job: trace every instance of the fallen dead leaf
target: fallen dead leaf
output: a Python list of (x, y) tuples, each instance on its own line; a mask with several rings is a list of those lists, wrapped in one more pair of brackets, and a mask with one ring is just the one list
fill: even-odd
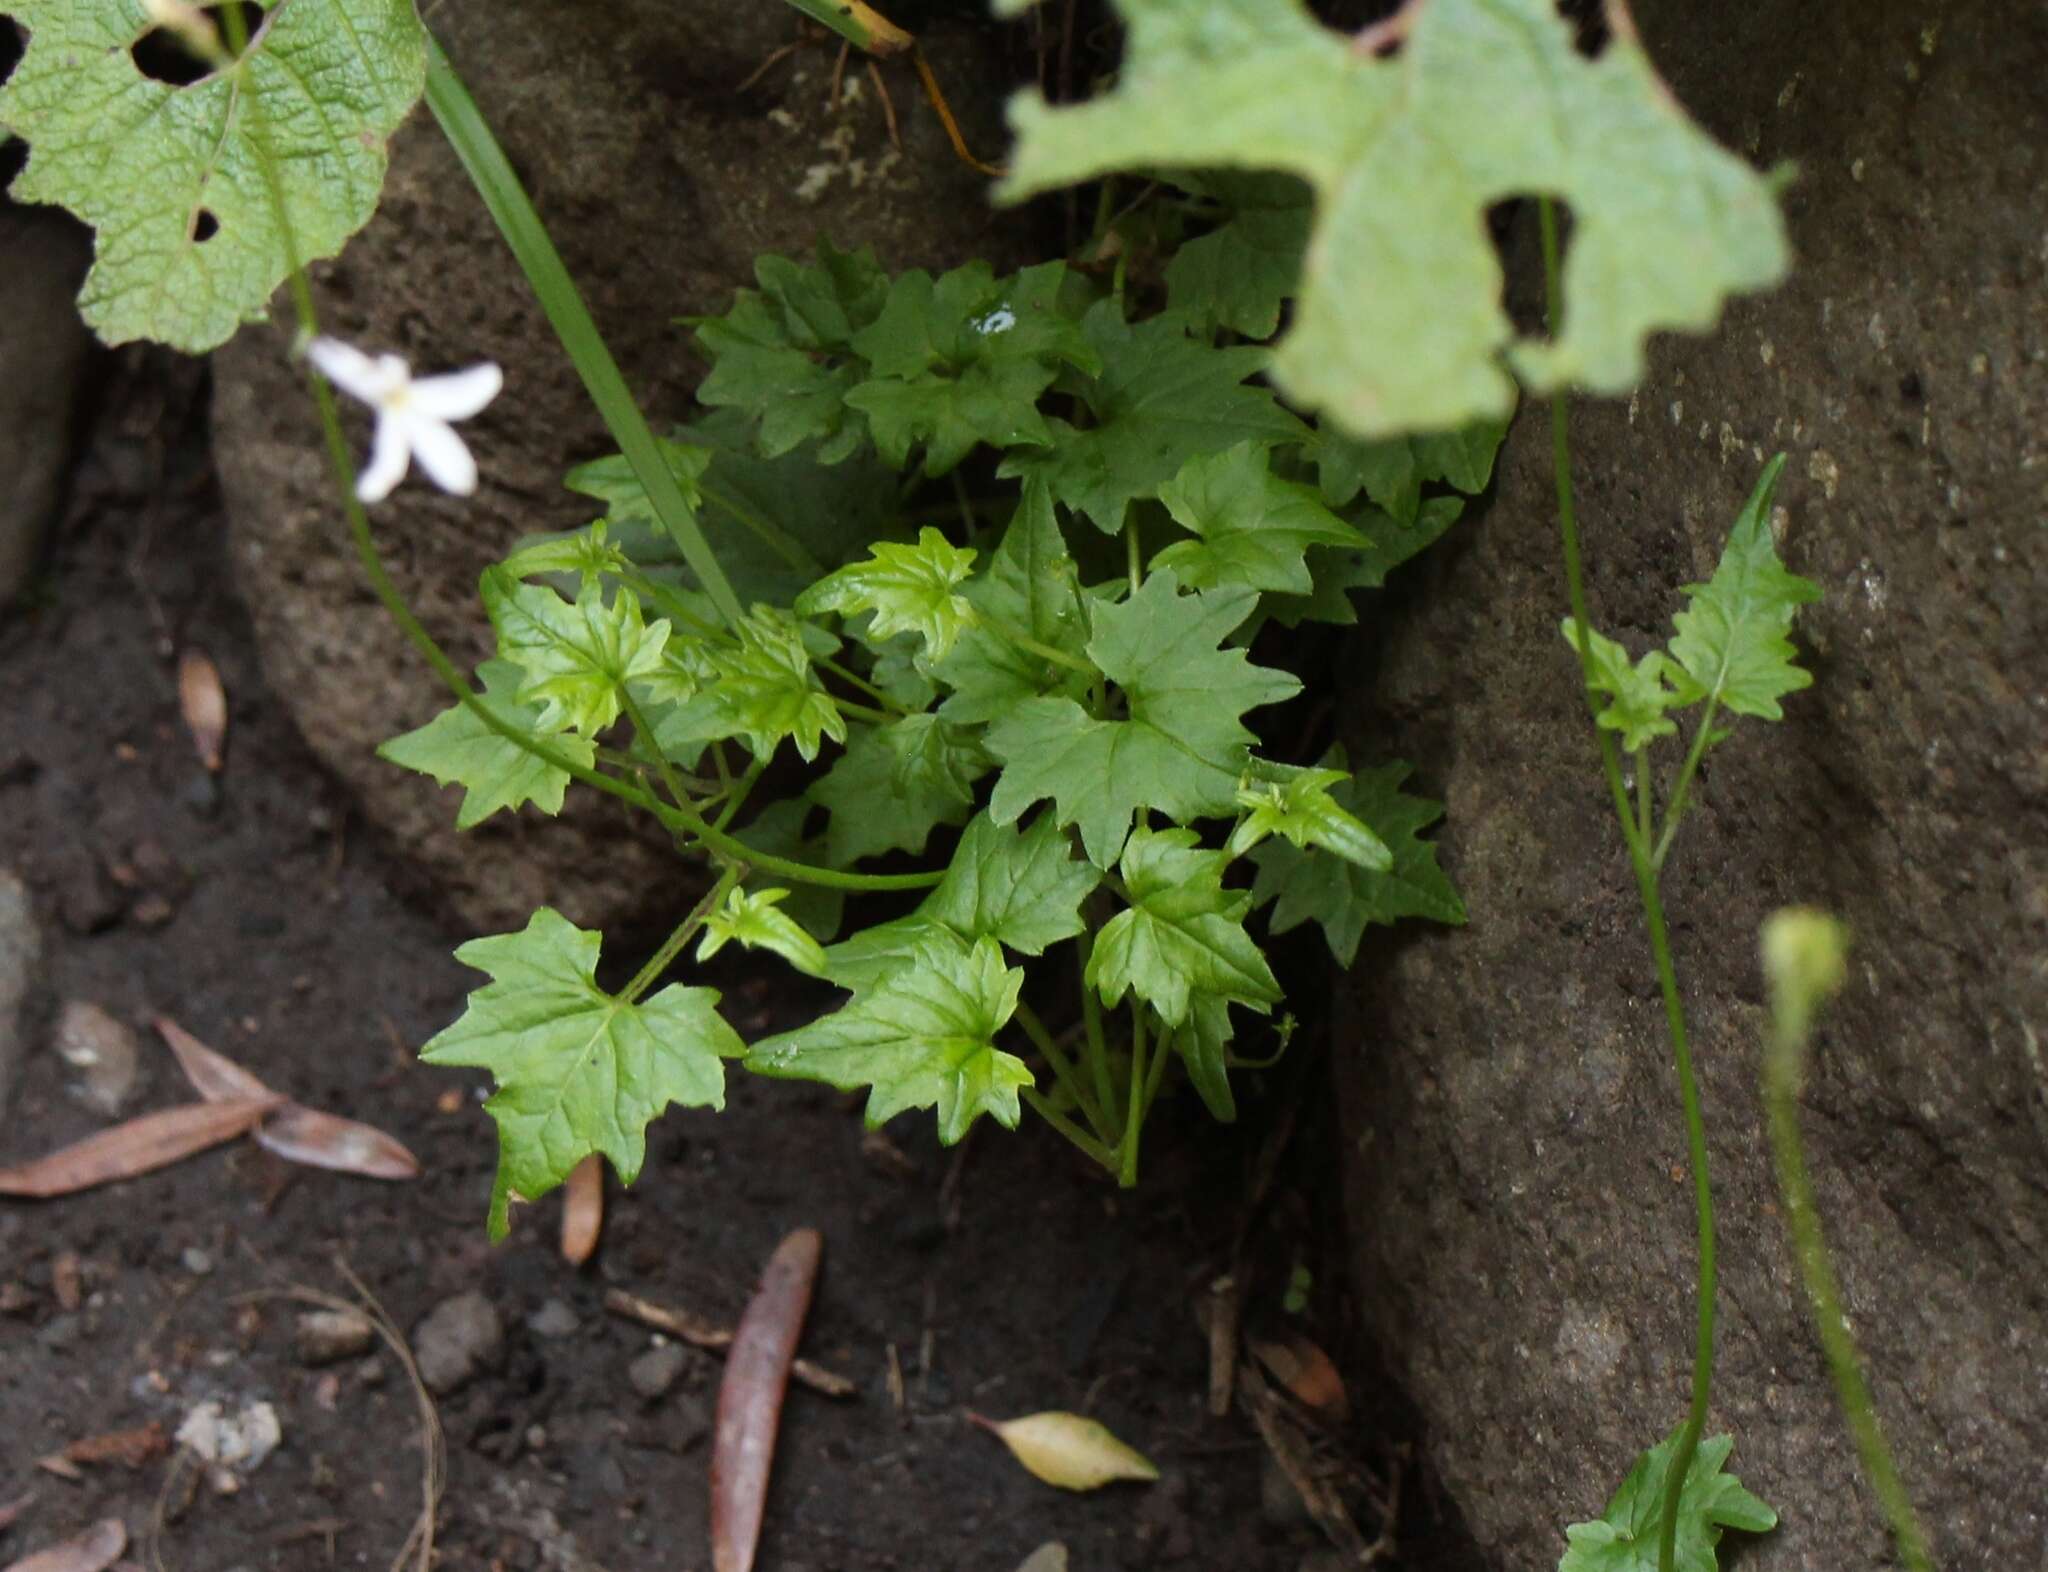
[(999, 1437), (1032, 1475), (1049, 1484), (1072, 1491), (1092, 1490), (1117, 1480), (1156, 1481), (1160, 1474), (1153, 1463), (1118, 1438), (1097, 1420), (1068, 1412), (1050, 1411), (999, 1422), (971, 1412), (965, 1417)]
[(127, 1546), (127, 1532), (119, 1518), (106, 1518), (73, 1537), (12, 1563), (4, 1572), (102, 1572), (118, 1558)]
[(581, 1160), (571, 1171), (565, 1184), (559, 1248), (563, 1258), (572, 1265), (580, 1266), (589, 1260), (597, 1245), (601, 1233), (604, 1208), (603, 1157), (593, 1152)]
[(1069, 1572), (1069, 1552), (1063, 1543), (1055, 1541), (1047, 1543), (1036, 1550), (1018, 1567), (1017, 1572)]
[(818, 1269), (823, 1239), (816, 1229), (798, 1229), (786, 1237), (773, 1254), (735, 1332), (720, 1387), (711, 1466), (711, 1540), (714, 1572), (751, 1572), (760, 1535), (783, 1400)]
[(310, 1108), (278, 1096), (254, 1074), (191, 1035), (168, 1018), (159, 1016), (154, 1023), (196, 1091), (209, 1102), (260, 1096), (277, 1098), (277, 1110), (257, 1127), (255, 1138), (262, 1147), (291, 1162), (379, 1179), (408, 1180), (420, 1173), (418, 1161), (402, 1143), (375, 1127)]
[(38, 1460), (38, 1466), (65, 1477), (78, 1478), (78, 1466), (113, 1463), (130, 1468), (138, 1468), (167, 1454), (169, 1443), (160, 1423), (151, 1422), (142, 1426), (73, 1440), (57, 1453)]
[(179, 667), (179, 690), (181, 710), (201, 762), (210, 773), (221, 769), (227, 724), (227, 703), (217, 668), (205, 652), (188, 648), (181, 657)]
[(181, 1105), (127, 1121), (26, 1164), (0, 1169), (0, 1194), (44, 1199), (62, 1196), (155, 1170), (246, 1133), (279, 1104), (273, 1097)]
[(1266, 1368), (1293, 1396), (1320, 1418), (1340, 1424), (1349, 1417), (1348, 1396), (1341, 1376), (1325, 1351), (1305, 1338), (1291, 1333), (1278, 1341), (1250, 1340), (1247, 1346)]
[(0, 1531), (4, 1531), (17, 1520), (34, 1499), (32, 1491), (13, 1501), (0, 1506)]
[(278, 1156), (298, 1164), (387, 1180), (407, 1180), (417, 1177), (421, 1167), (409, 1149), (388, 1134), (369, 1125), (288, 1102), (256, 1127), (256, 1143)]

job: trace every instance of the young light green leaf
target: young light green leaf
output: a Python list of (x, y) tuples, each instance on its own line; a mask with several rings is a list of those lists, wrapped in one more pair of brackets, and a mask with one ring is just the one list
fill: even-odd
[[(1568, 1548), (1559, 1565), (1559, 1572), (1657, 1572), (1664, 1488), (1678, 1437), (1676, 1433), (1639, 1456), (1600, 1520), (1568, 1526)], [(1675, 1572), (1717, 1572), (1717, 1548), (1725, 1528), (1760, 1534), (1777, 1526), (1777, 1513), (1721, 1469), (1732, 1448), (1732, 1437), (1724, 1434), (1701, 1439), (1682, 1487), (1672, 1566)]]
[(1015, 1010), (1024, 973), (1004, 966), (1001, 949), (991, 938), (978, 939), (971, 949), (949, 935), (935, 935), (920, 946), (913, 960), (835, 1012), (804, 1027), (763, 1040), (748, 1055), (748, 1067), (767, 1076), (816, 1080), (847, 1090), (869, 1085), (867, 1124), (877, 1126), (906, 1109), (936, 1106), (940, 1139), (948, 1145), (959, 1141), (983, 1112), (1014, 1129), (1020, 1115), (1018, 1089), (1034, 1082), (1024, 1062), (994, 1046), (994, 1038)]
[(1281, 999), (1281, 990), (1256, 942), (1244, 930), (1241, 919), (1251, 904), (1248, 892), (1222, 888), (1225, 853), (1200, 850), (1195, 832), (1180, 827), (1155, 832), (1141, 827), (1131, 832), (1119, 864), (1131, 904), (1105, 924), (1094, 940), (1085, 981), (1113, 1006), (1130, 990), (1151, 1004), (1168, 1026), (1180, 1026), (1188, 1019), (1191, 994), (1197, 990), (1264, 1010)]
[(645, 626), (638, 597), (620, 585), (607, 603), (601, 585), (585, 583), (573, 604), (548, 587), (521, 583), (499, 564), (484, 570), (481, 589), (484, 605), (498, 636), (499, 655), (521, 667), (527, 676), (516, 694), (520, 702), (543, 702), (540, 724), (547, 731), (566, 727), (592, 737), (614, 723), (622, 709), (621, 686), (628, 681), (658, 675), (670, 625), (663, 619)]
[[(456, 819), (457, 829), (468, 829), (501, 809), (516, 809), (529, 801), (548, 815), (560, 813), (570, 775), (494, 731), (464, 705), (457, 702), (420, 728), (384, 742), (377, 751), (380, 758), (431, 776), (443, 786), (459, 783), (466, 789)], [(510, 661), (490, 660), (477, 669), (486, 701), (510, 724), (545, 738), (551, 749), (585, 768), (594, 764), (595, 746), (585, 738), (541, 730), (539, 705), (520, 704), (514, 697), (525, 673)]]
[(831, 465), (852, 456), (866, 440), (865, 421), (848, 415), (845, 397), (861, 379), (862, 368), (851, 347), (854, 335), (877, 319), (888, 297), (889, 282), (869, 250), (843, 254), (821, 239), (813, 266), (766, 254), (755, 261), (760, 291), (740, 291), (731, 312), (697, 323), (697, 337), (713, 358), (713, 369), (697, 391), (702, 404), (743, 409), (757, 420), (760, 452), (772, 458), (815, 439), (817, 463)]
[(508, 576), (521, 580), (559, 573), (576, 575), (580, 586), (589, 587), (608, 573), (616, 573), (628, 564), (624, 551), (609, 541), (607, 521), (601, 518), (584, 529), (544, 536), (516, 550), (500, 564)]
[[(1624, 392), (1642, 377), (1644, 338), (1657, 329), (1708, 327), (1729, 295), (1773, 285), (1789, 268), (1789, 247), (1769, 183), (1704, 136), (1679, 110), (1633, 34), (1619, 29), (1596, 60), (1581, 55), (1553, 0), (1433, 0), (1401, 12), (1402, 49), (1380, 60), (1316, 20), (1302, 0), (1118, 0), (1130, 38), (1115, 92), (1074, 108), (1053, 109), (1029, 90), (1012, 103), (1017, 149), (1001, 196), (1012, 200), (1119, 168), (1163, 164), (1288, 170), (1315, 188), (1318, 213), (1294, 320), (1272, 368), (1289, 396), (1366, 436), (1455, 426), (1477, 415), (1505, 416), (1513, 396), (1502, 353), (1531, 387)], [(1547, 192), (1569, 204), (1575, 224), (1565, 265), (1563, 327), (1551, 341), (1517, 340), (1500, 302), (1500, 269), (1482, 217), (1492, 204), (1528, 192)]]
[[(1354, 773), (1349, 782), (1331, 789), (1334, 802), (1373, 829), (1392, 854), (1392, 870), (1381, 873), (1314, 849), (1298, 849), (1283, 839), (1268, 839), (1250, 854), (1258, 870), (1252, 892), (1255, 907), (1277, 900), (1268, 920), (1269, 931), (1277, 935), (1313, 918), (1322, 928), (1333, 955), (1341, 966), (1351, 966), (1365, 927), (1370, 923), (1391, 924), (1405, 917), (1421, 917), (1458, 926), (1466, 921), (1463, 903), (1437, 865), (1435, 847), (1419, 838), (1419, 832), (1442, 815), (1442, 806), (1399, 790), (1410, 768), (1399, 762)], [(1342, 753), (1334, 749), (1325, 762), (1341, 768)]]
[(1683, 586), (1689, 605), (1673, 618), (1677, 630), (1668, 648), (1684, 675), (1678, 679), (1683, 704), (1713, 696), (1734, 713), (1776, 720), (1781, 718), (1780, 697), (1811, 685), (1812, 675), (1794, 664), (1797, 652), (1786, 636), (1799, 605), (1820, 600), (1819, 586), (1787, 570), (1777, 556), (1770, 524), (1771, 500), (1786, 457), (1780, 453), (1769, 463), (1733, 528), (1710, 583)]
[(1030, 699), (996, 721), (986, 735), (987, 748), (1006, 766), (989, 803), (991, 817), (1008, 824), (1039, 798), (1053, 798), (1059, 824), (1078, 823), (1089, 857), (1101, 868), (1115, 863), (1136, 808), (1152, 807), (1180, 819), (1231, 813), (1252, 735), (1239, 719), (1246, 711), (1291, 697), (1301, 685), (1289, 674), (1252, 665), (1241, 650), (1220, 648), (1222, 641), (1251, 611), (1256, 595), (1233, 587), (1183, 595), (1171, 570), (1151, 573), (1126, 603), (1093, 605), (1089, 656), (1124, 693), (1128, 719), (1098, 720), (1066, 696)]
[(998, 474), (1045, 481), (1055, 499), (1086, 514), (1105, 534), (1120, 532), (1130, 500), (1155, 494), (1189, 459), (1247, 441), (1268, 444), (1307, 437), (1307, 427), (1281, 407), (1266, 388), (1245, 385), (1245, 379), (1266, 366), (1267, 352), (1259, 348), (1216, 349), (1189, 336), (1180, 323), (1162, 316), (1133, 326), (1124, 320), (1122, 302), (1111, 297), (1089, 308), (1082, 327), (1103, 361), (1100, 376), (1075, 380), (1095, 419), (1084, 431), (1056, 418), (1047, 423), (1053, 437), (1050, 452), (1015, 451), (1003, 462)]
[(700, 961), (708, 960), (729, 942), (774, 951), (806, 974), (823, 977), (826, 973), (825, 951), (793, 917), (777, 908), (792, 892), (776, 886), (748, 892), (736, 886), (729, 891), (723, 905), (707, 915), (697, 955)]
[(1075, 1491), (1091, 1490), (1116, 1481), (1152, 1482), (1160, 1478), (1157, 1467), (1095, 1419), (1072, 1413), (1053, 1411), (998, 1422), (970, 1414), (971, 1419), (1000, 1438), (1032, 1476), (1060, 1488)]
[(710, 669), (699, 692), (654, 725), (662, 752), (674, 758), (696, 745), (728, 737), (741, 737), (757, 758), (768, 759), (784, 737), (793, 738), (803, 759), (814, 760), (825, 736), (844, 743), (847, 736), (845, 717), (814, 675), (801, 626), (788, 612), (758, 604), (727, 639), (702, 644), (702, 658)]
[(1076, 659), (1084, 659), (1089, 624), (1079, 590), (1077, 573), (1059, 528), (1049, 488), (1041, 482), (1027, 482), (1017, 511), (986, 571), (968, 581), (962, 592), (977, 613), (977, 623), (968, 627), (945, 659), (934, 664), (933, 671), (952, 690), (940, 710), (945, 719), (965, 726), (994, 720), (1029, 699), (1054, 693), (1076, 698), (1087, 691), (1089, 672), (1049, 659), (1018, 644), (1008, 630), (1020, 630), (1032, 642)]
[(872, 636), (883, 640), (908, 631), (922, 638), (928, 658), (943, 659), (974, 615), (970, 602), (955, 591), (970, 573), (977, 552), (951, 545), (937, 529), (925, 527), (914, 546), (885, 542), (875, 543), (867, 560), (847, 565), (817, 582), (796, 599), (795, 610), (806, 617), (834, 611), (846, 618), (872, 611)]
[(1280, 835), (1297, 848), (1315, 845), (1372, 872), (1387, 873), (1394, 867), (1392, 853), (1378, 835), (1343, 808), (1331, 797), (1331, 788), (1351, 779), (1346, 771), (1326, 768), (1299, 768), (1257, 760), (1253, 771), (1239, 784), (1237, 802), (1244, 815), (1227, 845), (1230, 857), (1241, 857), (1271, 836)]
[(913, 958), (917, 947), (936, 930), (945, 930), (965, 944), (987, 936), (1018, 952), (1037, 956), (1052, 944), (1082, 932), (1081, 904), (1100, 882), (1100, 871), (1073, 856), (1068, 837), (1043, 813), (1025, 830), (998, 824), (984, 812), (968, 825), (940, 884), (911, 915), (863, 930), (827, 951), (828, 976), (839, 985), (859, 993)]
[(1272, 473), (1270, 451), (1248, 442), (1222, 452), (1193, 458), (1158, 493), (1176, 522), (1200, 538), (1174, 543), (1153, 556), (1152, 568), (1171, 568), (1187, 586), (1199, 589), (1228, 584), (1306, 596), (1314, 586), (1305, 558), (1310, 546), (1364, 548), (1367, 538), (1325, 507), (1314, 489), (1282, 479)]
[(1168, 313), (1203, 336), (1228, 329), (1252, 340), (1268, 340), (1278, 329), (1283, 301), (1293, 295), (1300, 278), (1312, 215), (1311, 192), (1300, 180), (1287, 176), (1222, 171), (1172, 175), (1173, 183), (1224, 203), (1229, 216), (1213, 230), (1182, 243), (1167, 266)]
[[(813, 864), (828, 862), (823, 835), (806, 836), (806, 822), (814, 811), (812, 803), (802, 798), (785, 798), (769, 803), (737, 833), (749, 850)], [(830, 943), (840, 929), (845, 901), (844, 890), (806, 883), (795, 888), (780, 908), (821, 943)], [(746, 887), (757, 888), (765, 886), (768, 876), (755, 871), (746, 882)]]
[(465, 1014), (421, 1048), (426, 1062), (490, 1069), (499, 1089), (485, 1106), (499, 1127), (500, 1160), (488, 1222), (492, 1239), (505, 1235), (510, 1198), (534, 1199), (561, 1183), (583, 1157), (601, 1150), (629, 1184), (645, 1159), (645, 1126), (670, 1105), (723, 1107), (723, 1059), (744, 1053), (742, 1041), (716, 1013), (717, 991), (672, 985), (639, 1004), (629, 1004), (605, 992), (594, 980), (602, 940), (543, 906), (521, 932), (471, 940), (456, 951), (457, 959), (494, 979), (470, 994)]
[[(616, 528), (635, 524), (660, 528), (658, 516), (624, 454), (613, 454), (575, 466), (565, 474), (564, 484), (569, 490), (604, 502), (608, 521)], [(701, 482), (714, 457), (711, 448), (657, 437), (656, 442), (687, 506), (694, 510), (702, 503)]]
[[(87, 322), (110, 344), (148, 337), (197, 354), (223, 343), (244, 320), (260, 317), (295, 256), (302, 265), (333, 256), (373, 212), (385, 174), (387, 140), (421, 95), (425, 79), (425, 37), (412, 0), (332, 0), (316, 5), (269, 4), (243, 55), (184, 86), (153, 80), (139, 69), (131, 50), (154, 27), (145, 8), (125, 0), (14, 0), (8, 9), (28, 32), (27, 50), (0, 92), (0, 125), (29, 143), (29, 160), (10, 190), (19, 202), (62, 203), (98, 229), (96, 260), (79, 299)], [(290, 246), (273, 204), (274, 177), (289, 226)]]
[[(1624, 749), (1636, 754), (1655, 738), (1676, 733), (1676, 725), (1667, 712), (1686, 702), (1667, 680), (1668, 674), (1678, 669), (1661, 650), (1652, 650), (1632, 665), (1624, 647), (1593, 630), (1588, 630), (1589, 669), (1585, 680), (1591, 692), (1608, 694), (1609, 702), (1596, 716), (1598, 726), (1620, 732)], [(1579, 634), (1577, 620), (1569, 616), (1561, 619), (1560, 632), (1577, 657)]]
[(855, 733), (845, 754), (810, 788), (809, 797), (831, 811), (828, 833), (829, 858), (834, 866), (845, 867), (861, 858), (894, 849), (922, 852), (934, 826), (963, 823), (974, 808), (974, 782), (989, 768), (990, 760), (970, 734), (929, 713), (908, 716)]

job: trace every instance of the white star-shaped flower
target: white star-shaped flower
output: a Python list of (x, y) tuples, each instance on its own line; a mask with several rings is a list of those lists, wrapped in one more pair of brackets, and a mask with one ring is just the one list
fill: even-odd
[(500, 367), (488, 361), (456, 372), (415, 379), (405, 359), (387, 352), (372, 357), (337, 339), (318, 337), (309, 342), (305, 351), (315, 367), (341, 391), (371, 406), (377, 416), (370, 460), (359, 476), (357, 491), (360, 501), (371, 505), (389, 496), (416, 457), (428, 477), (446, 492), (467, 496), (475, 491), (478, 476), (475, 460), (450, 423), (477, 415), (501, 390), (503, 379)]

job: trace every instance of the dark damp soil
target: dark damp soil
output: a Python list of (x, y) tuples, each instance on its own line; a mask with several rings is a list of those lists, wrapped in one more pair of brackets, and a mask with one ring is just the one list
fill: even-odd
[[(499, 1365), (438, 1401), (448, 1449), (435, 1564), (460, 1571), (707, 1569), (708, 1429), (720, 1366), (694, 1350), (659, 1398), (642, 1397), (628, 1371), (655, 1340), (602, 1308), (610, 1287), (730, 1323), (778, 1239), (798, 1225), (822, 1230), (826, 1260), (803, 1351), (858, 1384), (853, 1399), (788, 1398), (760, 1566), (779, 1570), (1014, 1569), (1042, 1543), (1064, 1541), (1076, 1572), (1137, 1566), (1282, 1570), (1330, 1564), (1246, 1417), (1207, 1417), (1207, 1346), (1194, 1309), (1247, 1232), (1246, 1318), (1294, 1328), (1333, 1350), (1353, 1380), (1354, 1417), (1325, 1453), (1362, 1480), (1386, 1469), (1402, 1434), (1349, 1341), (1326, 1097), (1313, 1044), (1292, 1072), (1248, 1079), (1246, 1120), (1233, 1131), (1166, 1109), (1136, 1193), (1109, 1187), (1044, 1128), (978, 1133), (960, 1157), (936, 1148), (925, 1117), (890, 1127), (900, 1164), (864, 1145), (858, 1105), (831, 1092), (734, 1076), (725, 1114), (672, 1114), (654, 1129), (640, 1184), (612, 1191), (601, 1250), (581, 1271), (555, 1253), (556, 1205), (525, 1208), (502, 1249), (482, 1232), (494, 1153), (480, 1078), (421, 1067), (410, 1050), (456, 1015), (475, 977), (448, 953), (464, 936), (389, 894), (393, 871), (267, 694), (227, 566), (204, 444), (199, 371), (139, 356), (117, 361), (81, 465), (67, 526), (37, 603), (0, 630), (0, 854), (34, 892), (46, 952), (23, 1062), (0, 1120), (0, 1163), (16, 1162), (101, 1129), (47, 1041), (57, 1001), (87, 999), (143, 1029), (132, 1116), (191, 1096), (147, 1022), (164, 1013), (295, 1098), (381, 1125), (419, 1155), (422, 1176), (398, 1185), (291, 1167), (241, 1141), (142, 1178), (63, 1200), (0, 1204), (0, 1508), (34, 1495), (0, 1541), (0, 1563), (113, 1514), (179, 1572), (389, 1566), (420, 1507), (422, 1454), (414, 1393), (389, 1352), (311, 1367), (293, 1346), (298, 1306), (263, 1293), (295, 1285), (348, 1296), (342, 1262), (407, 1334), (442, 1300), (480, 1292), (505, 1327)], [(84, 1438), (156, 1424), (168, 1435), (203, 1400), (273, 1405), (283, 1445), (235, 1494), (214, 1494), (168, 1455), (53, 1475), (37, 1462)], [(1036, 1482), (962, 1415), (1072, 1408), (1096, 1415), (1161, 1465), (1164, 1483), (1071, 1496)], [(174, 653), (191, 645), (216, 661), (231, 703), (227, 766), (217, 778), (200, 768), (178, 715)], [(1469, 1567), (1411, 1479), (1396, 1566)], [(783, 1024), (798, 1003), (729, 972), (731, 1015), (747, 1030)], [(1295, 1265), (1315, 1283), (1304, 1312), (1280, 1309)], [(1368, 1539), (1379, 1526), (1365, 1491), (1351, 1496)]]

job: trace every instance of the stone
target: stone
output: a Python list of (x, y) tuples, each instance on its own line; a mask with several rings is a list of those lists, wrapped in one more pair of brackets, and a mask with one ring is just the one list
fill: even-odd
[(572, 1335), (579, 1329), (580, 1322), (573, 1309), (561, 1299), (550, 1299), (527, 1319), (527, 1327), (537, 1335), (546, 1338), (560, 1338)]
[(634, 1391), (645, 1400), (652, 1401), (664, 1395), (683, 1372), (688, 1359), (687, 1351), (678, 1344), (670, 1343), (652, 1348), (635, 1358), (628, 1367), (628, 1380)]
[[(1816, 685), (1786, 698), (1782, 724), (1743, 720), (1713, 758), (1663, 879), (1709, 1133), (1723, 1270), (1712, 1429), (1735, 1435), (1730, 1467), (1783, 1516), (1778, 1531), (1741, 1545), (1744, 1572), (1890, 1565), (1888, 1539), (1845, 1432), (1784, 1233), (1761, 1120), (1759, 922), (1780, 904), (1809, 901), (1845, 917), (1855, 935), (1849, 988), (1821, 1020), (1804, 1111), (1809, 1162), (1848, 1303), (1904, 1477), (1943, 1566), (2039, 1565), (2048, 1481), (2048, 1299), (2040, 1289), (2048, 1242), (2048, 967), (2048, 529), (2048, 255), (2042, 245), (2048, 15), (2022, 8), (1985, 29), (1948, 6), (1852, 0), (1742, 13), (1639, 0), (1635, 19), (1680, 100), (1755, 163), (1797, 165), (1785, 200), (1798, 267), (1780, 291), (1734, 304), (1711, 336), (1661, 339), (1634, 399), (1574, 404), (1572, 426), (1593, 620), (1636, 652), (1667, 636), (1679, 584), (1705, 579), (1767, 456), (1785, 450), (1783, 555), (1824, 590), (1794, 632)], [(1355, 1284), (1370, 1330), (1420, 1411), (1432, 1463), (1498, 1572), (1552, 1572), (1568, 1521), (1597, 1517), (1638, 1453), (1683, 1420), (1693, 1337), (1694, 1221), (1677, 1087), (1635, 889), (1600, 778), (1573, 655), (1556, 632), (1568, 603), (1557, 550), (1547, 409), (1527, 408), (1508, 437), (1492, 507), (1406, 571), (1378, 625), (1378, 696), (1348, 727), (1353, 759), (1407, 758), (1448, 809), (1439, 844), (1472, 912), (1469, 929), (1408, 932), (1360, 960), (1338, 1061)]]
[[(676, 316), (725, 311), (762, 252), (808, 255), (821, 236), (846, 249), (871, 244), (888, 267), (950, 267), (980, 255), (1007, 266), (1028, 221), (990, 208), (987, 181), (958, 161), (907, 70), (886, 62), (904, 139), (898, 154), (865, 71), (849, 70), (840, 108), (827, 104), (836, 48), (807, 43), (742, 87), (792, 33), (785, 6), (675, 6), (662, 0), (600, 0), (568, 28), (542, 0), (451, 0), (435, 9), (434, 29), (508, 149), (624, 373), (656, 428), (689, 417), (704, 363)], [(217, 465), (231, 519), (233, 559), (269, 680), (316, 754), (349, 787), (372, 828), (467, 925), (487, 932), (522, 926), (541, 903), (588, 927), (678, 909), (692, 898), (665, 837), (616, 802), (577, 787), (560, 821), (528, 810), (456, 832), (457, 792), (375, 758), (376, 745), (433, 717), (452, 701), (371, 594), (345, 535), (316, 421), (289, 350), (291, 310), (276, 310), (276, 326), (250, 328), (215, 356)], [(377, 510), (377, 531), (398, 586), (457, 663), (468, 670), (489, 652), (491, 635), (476, 594), (479, 571), (530, 532), (580, 527), (597, 511), (562, 488), (564, 470), (615, 448), (446, 142), (424, 109), (392, 139), (389, 180), (378, 216), (337, 261), (314, 269), (324, 330), (438, 371), (488, 357), (506, 368), (506, 391), (466, 431), (484, 475), (474, 499), (446, 498), (415, 477)], [(1000, 106), (1010, 84), (998, 34), (979, 18), (937, 19), (919, 36), (976, 148), (1001, 145)]]
[(67, 213), (53, 208), (15, 208), (0, 198), (0, 612), (29, 585), (41, 559), (44, 541), (63, 502), (74, 444), (79, 406), (95, 345), (73, 302), (91, 257), (91, 232)]
[(72, 999), (60, 1006), (51, 1041), (54, 1050), (77, 1074), (68, 1089), (72, 1096), (96, 1113), (110, 1119), (119, 1115), (129, 1102), (138, 1082), (140, 1057), (137, 1036), (134, 1029), (91, 1001)]
[(375, 1332), (368, 1318), (354, 1311), (313, 1310), (300, 1313), (296, 1318), (294, 1344), (297, 1356), (302, 1364), (316, 1367), (363, 1355), (371, 1348)]
[(39, 980), (42, 951), (41, 933), (26, 885), (12, 871), (0, 867), (0, 1115), (5, 1113), (10, 1087), (24, 1049), (23, 1015), (28, 1001)]
[(414, 1329), (412, 1349), (422, 1382), (436, 1395), (452, 1393), (479, 1374), (500, 1364), (504, 1353), (504, 1333), (499, 1314), (484, 1295), (473, 1290), (444, 1300)]

